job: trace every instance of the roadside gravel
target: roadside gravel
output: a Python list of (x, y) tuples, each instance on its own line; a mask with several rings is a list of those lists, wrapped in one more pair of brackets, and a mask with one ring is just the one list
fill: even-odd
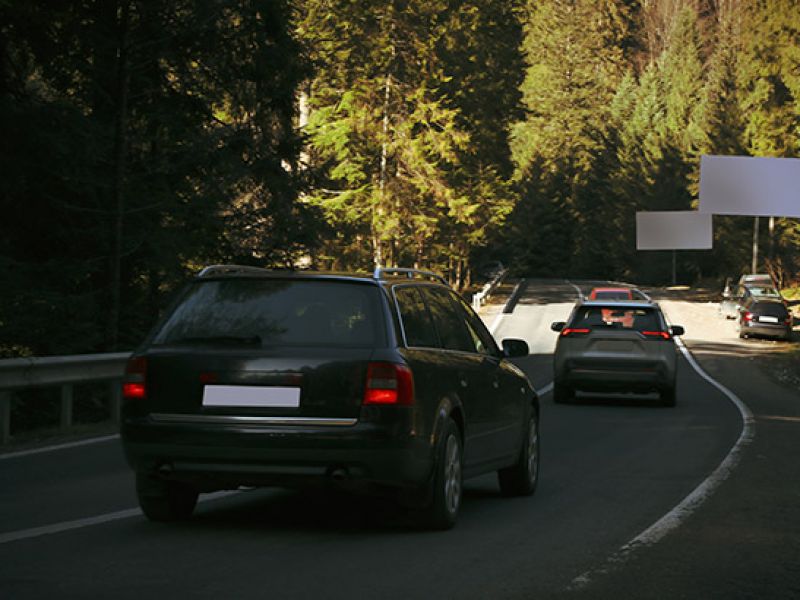
[(719, 313), (717, 302), (693, 302), (685, 300), (667, 300), (661, 299), (659, 303), (670, 321), (685, 327), (686, 332), (682, 339), (693, 352), (707, 352), (713, 344), (717, 352), (745, 358), (753, 367), (758, 368), (775, 381), (796, 390), (800, 387), (800, 328), (795, 327), (792, 342), (777, 341), (766, 339), (739, 339), (738, 334), (738, 327), (735, 320), (725, 320)]

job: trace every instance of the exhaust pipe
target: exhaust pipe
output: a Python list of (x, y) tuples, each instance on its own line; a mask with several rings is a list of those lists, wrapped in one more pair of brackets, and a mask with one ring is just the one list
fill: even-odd
[(332, 480), (336, 482), (340, 482), (344, 481), (348, 479), (349, 475), (347, 470), (343, 468), (335, 468), (330, 472), (330, 476)]

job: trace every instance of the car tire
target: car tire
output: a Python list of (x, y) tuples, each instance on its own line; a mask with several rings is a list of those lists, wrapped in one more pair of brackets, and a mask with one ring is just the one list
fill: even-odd
[(676, 404), (676, 389), (674, 385), (670, 387), (664, 388), (660, 391), (660, 400), (662, 405), (668, 407), (674, 407)]
[(523, 438), (517, 463), (509, 467), (498, 470), (498, 481), (501, 492), (504, 496), (530, 496), (535, 492), (538, 482), (540, 451), (538, 428), (538, 420), (535, 410), (531, 409), (531, 414), (526, 424), (526, 432)]
[(136, 490), (140, 507), (145, 516), (151, 521), (162, 522), (176, 521), (188, 519), (192, 515), (198, 499), (198, 491), (187, 484), (179, 482), (162, 480), (148, 473), (136, 472)]
[(563, 384), (554, 383), (553, 392), (553, 399), (554, 403), (559, 404), (565, 404), (571, 402), (574, 397), (574, 392), (568, 387)]
[(456, 522), (462, 498), (463, 486), (462, 461), (463, 449), (461, 436), (458, 426), (451, 418), (447, 418), (443, 426), (436, 453), (436, 462), (433, 475), (431, 499), (428, 504), (421, 512), (421, 523), (429, 529), (442, 530), (452, 529)]

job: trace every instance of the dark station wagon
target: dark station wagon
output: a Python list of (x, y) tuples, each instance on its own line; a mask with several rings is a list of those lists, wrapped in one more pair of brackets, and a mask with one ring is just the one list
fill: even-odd
[(507, 358), (528, 355), (525, 341), (504, 339), (501, 349), (471, 307), (435, 274), (407, 269), (380, 269), (365, 275), (272, 271), (252, 267), (216, 266), (204, 269), (187, 287), (176, 304), (130, 359), (123, 388), (122, 439), (127, 460), (135, 471), (140, 506), (148, 519), (164, 521), (190, 517), (200, 493), (246, 486), (280, 486), (335, 485), (362, 492), (388, 494), (410, 507), (426, 526), (443, 529), (456, 523), (465, 478), (497, 471), (501, 491), (507, 495), (530, 495), (537, 488), (539, 452), (539, 402), (527, 377)]

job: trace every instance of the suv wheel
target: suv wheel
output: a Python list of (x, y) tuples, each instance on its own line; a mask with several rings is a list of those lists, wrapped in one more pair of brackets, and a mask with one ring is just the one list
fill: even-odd
[(196, 505), (198, 497), (198, 491), (186, 484), (179, 482), (161, 480), (147, 473), (136, 472), (136, 487), (138, 500), (142, 511), (149, 520), (160, 522), (182, 520), (190, 517)]
[(660, 396), (661, 404), (664, 406), (672, 407), (676, 405), (676, 390), (674, 385), (667, 388), (663, 388), (660, 392)]
[(553, 399), (554, 403), (558, 404), (562, 404), (569, 403), (573, 399), (574, 393), (571, 389), (564, 385), (565, 384), (554, 383), (553, 392)]
[(462, 444), (459, 429), (453, 420), (449, 418), (445, 422), (437, 451), (437, 458), (433, 480), (432, 498), (429, 504), (422, 512), (423, 523), (429, 528), (443, 530), (452, 528), (455, 524), (460, 506), (462, 494)]
[(538, 480), (540, 450), (539, 446), (538, 425), (536, 414), (532, 409), (528, 421), (525, 435), (523, 439), (518, 462), (511, 466), (498, 471), (498, 480), (501, 491), (505, 496), (527, 496), (533, 494), (536, 488)]

